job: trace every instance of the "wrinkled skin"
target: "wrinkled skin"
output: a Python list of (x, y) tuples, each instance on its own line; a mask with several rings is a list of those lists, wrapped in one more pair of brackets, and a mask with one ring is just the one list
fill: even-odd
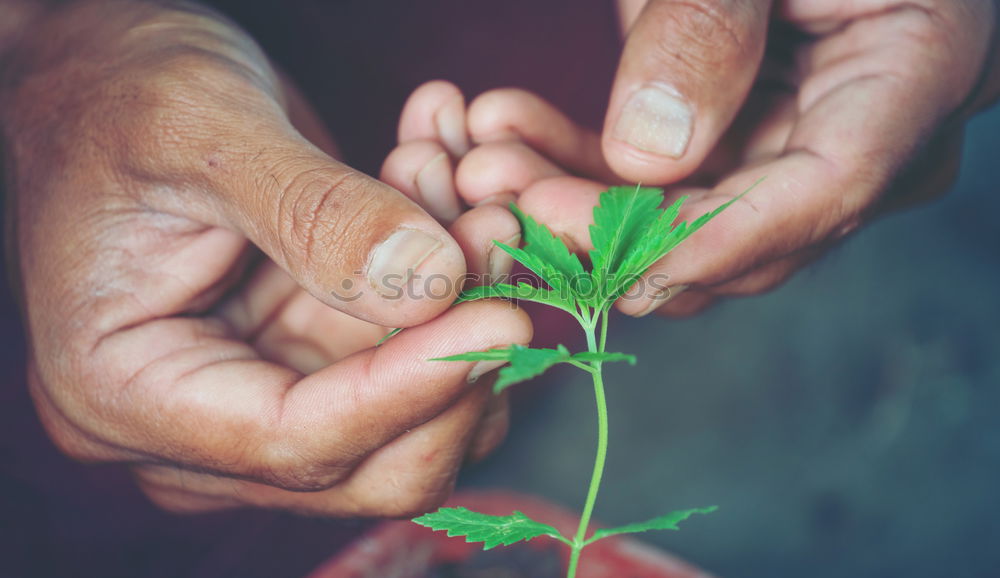
[[(128, 2), (82, 2), (41, 14), (7, 60), (1, 94), (10, 248), (16, 255), (15, 276), (29, 334), (30, 390), (47, 432), (63, 451), (80, 461), (129, 463), (143, 489), (158, 505), (182, 512), (253, 505), (335, 516), (404, 516), (428, 510), (447, 497), (463, 459), (481, 456), (498, 443), (506, 426), (505, 400), (492, 398), (487, 379), (473, 386), (467, 380), (489, 368), (430, 362), (429, 358), (529, 341), (532, 331), (527, 316), (505, 304), (484, 302), (448, 309), (466, 273), (487, 272), (490, 241), (517, 235), (517, 223), (507, 211), (492, 206), (466, 213), (446, 230), (401, 193), (334, 160), (332, 141), (293, 89), (277, 76), (253, 42), (231, 24), (201, 9)], [(437, 275), (435, 283), (411, 281), (412, 294), (389, 296), (374, 278), (379, 244), (401, 230), (418, 233), (430, 251), (409, 255), (418, 275)], [(371, 346), (391, 327), (415, 326), (377, 349)]]

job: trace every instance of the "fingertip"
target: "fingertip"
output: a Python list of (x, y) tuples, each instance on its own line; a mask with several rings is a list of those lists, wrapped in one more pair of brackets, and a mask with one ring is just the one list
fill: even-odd
[(454, 173), (449, 155), (441, 145), (435, 141), (421, 140), (403, 143), (391, 151), (383, 165), (380, 175), (381, 180), (401, 191), (439, 220), (448, 223), (457, 219), (462, 209), (454, 186)]
[(437, 317), (400, 333), (380, 346), (359, 352), (302, 379), (288, 392), (284, 402), (286, 414), (311, 427), (332, 426), (315, 430), (309, 437), (309, 444), (321, 446), (325, 443), (342, 444), (344, 439), (358, 441), (350, 448), (365, 453), (383, 445), (389, 440), (432, 419), (471, 391), (468, 376), (477, 362), (443, 361), (439, 358), (530, 342), (533, 331), (530, 319), (520, 309), (503, 300), (483, 300), (450, 307)]
[(428, 216), (424, 222), (411, 222), (397, 228), (373, 248), (366, 269), (366, 278), (377, 299), (370, 304), (375, 318), (370, 320), (384, 326), (407, 327), (423, 323), (437, 316), (453, 302), (466, 275), (466, 264), (462, 249), (454, 239)]
[(525, 345), (529, 343), (533, 335), (532, 323), (528, 315), (520, 308), (508, 301), (500, 299), (486, 299), (462, 303), (449, 308), (445, 313), (430, 322), (403, 332), (401, 336), (409, 334), (409, 338), (416, 339), (418, 332), (427, 331), (422, 337), (433, 351), (427, 352), (442, 356), (486, 349), (492, 347), (501, 347), (515, 343)]
[[(416, 359), (427, 360), (475, 351), (479, 351), (516, 344), (528, 345), (533, 335), (533, 326), (527, 314), (509, 301), (498, 299), (487, 299), (462, 303), (451, 308), (429, 322), (408, 329), (379, 347), (375, 352), (382, 359), (399, 357), (405, 361)], [(439, 371), (453, 372), (455, 367), (464, 367), (463, 378), (475, 362), (436, 362), (424, 367), (440, 378)]]
[(628, 290), (616, 304), (619, 310), (628, 315), (639, 318), (644, 317), (660, 309), (670, 302), (675, 300), (682, 296), (688, 288), (688, 285), (671, 284), (667, 275), (655, 273), (648, 273)]
[(462, 159), (455, 172), (455, 181), (458, 191), (467, 203), (475, 206), (492, 197), (505, 194), (517, 195), (538, 180), (560, 176), (566, 174), (546, 158), (523, 143), (515, 141), (493, 142), (479, 145)]
[(681, 180), (697, 168), (697, 162), (686, 162), (640, 149), (624, 141), (610, 133), (606, 132), (602, 139), (602, 151), (607, 162), (613, 173), (625, 181), (652, 185), (665, 184)]
[(467, 119), (469, 134), (473, 141), (478, 144), (517, 141), (523, 142), (563, 169), (602, 180), (607, 180), (613, 176), (601, 153), (600, 136), (593, 131), (580, 126), (553, 105), (537, 95), (521, 89), (505, 88), (489, 91), (479, 96), (470, 104)]
[(688, 291), (676, 298), (657, 310), (658, 315), (674, 318), (683, 318), (692, 317), (704, 313), (718, 303), (718, 299), (712, 294), (706, 291)]
[(699, 314), (710, 308), (718, 298), (710, 292), (704, 290), (680, 286), (669, 289), (674, 295), (660, 300), (646, 298), (631, 302), (622, 299), (615, 305), (621, 312), (634, 317), (657, 317), (685, 318)]
[(510, 255), (497, 247), (494, 241), (498, 241), (510, 246), (518, 246), (520, 241), (520, 226), (516, 218), (505, 208), (494, 205), (485, 205), (473, 209), (463, 214), (452, 226), (449, 231), (463, 249), (468, 266), (469, 280), (467, 285), (487, 285), (496, 283), (509, 275), (513, 263)]
[(434, 123), (437, 131), (438, 137), (445, 147), (454, 157), (459, 158), (466, 154), (471, 149), (466, 124), (466, 110), (464, 98), (460, 93), (447, 100), (434, 114)]
[(466, 110), (464, 97), (459, 89), (452, 83), (441, 80), (435, 80), (423, 84), (412, 93), (405, 104), (401, 115), (397, 138), (401, 144), (415, 140), (436, 140), (453, 156), (460, 157), (468, 151), (469, 145), (466, 124)]
[(520, 139), (521, 135), (516, 127), (520, 118), (531, 118), (533, 109), (537, 108), (539, 98), (525, 90), (513, 88), (501, 88), (488, 91), (474, 98), (468, 108), (467, 124), (472, 141), (478, 144), (505, 140)]
[(592, 249), (589, 227), (593, 222), (593, 208), (598, 205), (600, 193), (608, 188), (603, 184), (575, 177), (560, 177), (538, 181), (523, 192), (518, 200), (518, 207), (526, 213), (545, 225), (556, 235), (562, 238), (572, 251), (587, 250)]
[[(456, 325), (460, 323), (463, 327), (471, 325), (467, 319), (474, 319), (476, 330), (481, 332), (481, 337), (475, 340), (483, 346), (494, 347), (515, 344), (526, 346), (530, 344), (534, 334), (532, 321), (526, 312), (509, 301), (498, 299), (489, 299), (460, 304), (454, 308)], [(456, 346), (468, 348), (471, 342), (467, 337), (456, 336)], [(492, 341), (495, 345), (488, 345)]]
[(669, 84), (658, 82), (650, 82), (628, 88), (617, 86), (610, 105), (601, 139), (601, 148), (606, 161), (613, 172), (626, 181), (655, 185), (679, 181), (696, 170), (715, 141), (708, 138), (706, 114), (699, 114), (694, 103)]
[[(346, 166), (310, 148), (303, 151), (298, 140), (285, 147), (275, 145), (272, 162), (259, 162), (269, 167), (270, 178), (253, 178), (265, 187), (256, 189), (227, 182), (219, 193), (225, 204), (226, 217), (305, 289), (320, 301), (353, 317), (384, 326), (401, 327), (420, 323), (441, 312), (455, 298), (454, 287), (465, 274), (465, 261), (460, 247), (434, 218), (398, 190)], [(256, 165), (246, 171), (251, 176), (262, 169)]]
[(714, 148), (742, 105), (758, 70), (766, 38), (770, 2), (766, 0), (750, 0), (737, 3), (689, 2), (648, 2), (629, 32), (613, 87), (600, 146), (610, 167), (623, 179), (650, 184), (676, 182), (691, 174)]

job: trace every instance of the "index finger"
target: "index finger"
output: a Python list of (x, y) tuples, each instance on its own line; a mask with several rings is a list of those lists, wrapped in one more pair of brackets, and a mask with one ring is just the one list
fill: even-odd
[(287, 489), (306, 490), (328, 487), (344, 477), (355, 464), (408, 429), (433, 419), (468, 391), (466, 378), (471, 364), (433, 362), (428, 359), (530, 340), (531, 330), (526, 315), (504, 303), (482, 302), (455, 307), (430, 323), (406, 331), (378, 348), (365, 350), (307, 376), (260, 359), (248, 345), (227, 338), (224, 331), (204, 319), (160, 319), (110, 335), (96, 347), (80, 378), (87, 387), (50, 389), (77, 398), (88, 411), (68, 411), (68, 419), (88, 433), (152, 461), (180, 463), (189, 468), (259, 481)]

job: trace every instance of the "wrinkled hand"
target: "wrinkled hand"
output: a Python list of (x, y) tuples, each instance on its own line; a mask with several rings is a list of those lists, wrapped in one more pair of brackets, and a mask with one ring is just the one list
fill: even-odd
[(456, 167), (455, 189), (469, 205), (506, 201), (516, 192), (519, 205), (581, 250), (590, 249), (588, 227), (602, 185), (628, 182), (667, 186), (671, 196), (692, 195), (681, 218), (691, 218), (711, 210), (765, 176), (763, 183), (648, 272), (669, 282), (618, 305), (628, 314), (643, 315), (656, 310), (679, 316), (700, 311), (720, 297), (760, 293), (774, 287), (848, 233), (888, 209), (928, 199), (946, 190), (956, 174), (964, 121), (1000, 94), (995, 38), (996, 4), (987, 0), (906, 2), (842, 2), (826, 0), (676, 1), (623, 1), (620, 7), (627, 36), (602, 135), (580, 128), (549, 104), (524, 91), (507, 89), (488, 92), (471, 102), (466, 121), (473, 148)]
[[(485, 453), (500, 440), (505, 426), (503, 407), (491, 405), (488, 387), (467, 382), (489, 368), (427, 359), (530, 340), (531, 328), (524, 314), (498, 303), (470, 303), (447, 311), (467, 271), (485, 273), (485, 247), (518, 232), (516, 220), (495, 206), (465, 214), (447, 232), (414, 203), (390, 187), (354, 171), (330, 157), (331, 143), (296, 95), (284, 88), (251, 40), (217, 17), (194, 8), (167, 10), (150, 3), (85, 2), (45, 15), (9, 58), (0, 90), (0, 108), (18, 285), (30, 339), (30, 389), (46, 429), (62, 451), (84, 461), (130, 463), (148, 496), (168, 509), (197, 511), (251, 504), (331, 515), (406, 515), (431, 509), (447, 495), (463, 457)], [(416, 326), (376, 349), (371, 346), (389, 327)]]

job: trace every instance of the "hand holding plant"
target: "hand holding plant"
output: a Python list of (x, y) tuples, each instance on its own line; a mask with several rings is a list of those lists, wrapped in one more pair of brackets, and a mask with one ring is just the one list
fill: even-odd
[(638, 187), (614, 187), (602, 194), (589, 231), (594, 248), (590, 253), (590, 270), (585, 269), (582, 261), (561, 240), (515, 206), (510, 207), (521, 221), (525, 246), (519, 249), (497, 242), (497, 246), (537, 275), (547, 287), (525, 283), (474, 287), (462, 293), (457, 302), (496, 297), (544, 304), (561, 310), (573, 316), (585, 333), (588, 351), (573, 354), (561, 345), (554, 349), (536, 349), (518, 345), (439, 358), (443, 361), (508, 361), (493, 388), (496, 394), (513, 384), (535, 377), (556, 364), (567, 363), (592, 375), (598, 421), (597, 454), (580, 523), (575, 536), (564, 536), (551, 526), (515, 512), (507, 516), (490, 516), (460, 508), (445, 508), (415, 519), (416, 523), (484, 544), (485, 549), (548, 535), (571, 548), (567, 578), (575, 576), (581, 552), (588, 544), (612, 535), (670, 529), (694, 514), (714, 512), (715, 506), (674, 512), (639, 523), (587, 533), (601, 482), (608, 448), (608, 417), (603, 376), (603, 363), (623, 361), (634, 364), (634, 356), (606, 351), (609, 313), (616, 301), (636, 286), (647, 269), (738, 199), (734, 199), (693, 221), (674, 225), (684, 200), (680, 199), (665, 210), (660, 208), (663, 198), (661, 190)]

